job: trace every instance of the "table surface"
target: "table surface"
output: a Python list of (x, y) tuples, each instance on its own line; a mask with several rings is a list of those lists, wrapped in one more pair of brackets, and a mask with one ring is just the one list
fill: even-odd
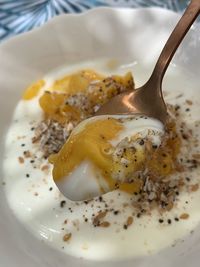
[(177, 12), (182, 12), (188, 4), (189, 0), (0, 0), (0, 40), (6, 39), (17, 34), (28, 31), (43, 24), (51, 18), (57, 15), (65, 13), (79, 13), (92, 8), (101, 6), (122, 7), (129, 7), (133, 8), (142, 7), (161, 7), (176, 11)]

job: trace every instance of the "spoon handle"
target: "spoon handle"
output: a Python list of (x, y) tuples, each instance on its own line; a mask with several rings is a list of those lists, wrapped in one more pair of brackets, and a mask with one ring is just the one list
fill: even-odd
[[(165, 73), (172, 58), (184, 37), (197, 17), (200, 13), (200, 0), (192, 0), (181, 18), (173, 31), (170, 36), (162, 51), (151, 76), (150, 81), (154, 80), (154, 82), (156, 81), (161, 85), (163, 77)], [(161, 88), (161, 86), (156, 86), (153, 88)]]

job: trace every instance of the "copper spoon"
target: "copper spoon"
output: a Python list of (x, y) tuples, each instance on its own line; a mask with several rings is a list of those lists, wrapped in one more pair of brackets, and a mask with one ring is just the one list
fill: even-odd
[(163, 98), (162, 91), (162, 81), (165, 73), (178, 47), (188, 31), (200, 12), (200, 0), (192, 0), (170, 36), (161, 53), (156, 64), (151, 76), (147, 82), (143, 86), (136, 90), (130, 90), (116, 96), (112, 98), (109, 102), (104, 105), (97, 111), (96, 115), (126, 114), (133, 114), (137, 113), (144, 114), (150, 117), (153, 117), (159, 120), (165, 125), (167, 118), (167, 110), (166, 105)]

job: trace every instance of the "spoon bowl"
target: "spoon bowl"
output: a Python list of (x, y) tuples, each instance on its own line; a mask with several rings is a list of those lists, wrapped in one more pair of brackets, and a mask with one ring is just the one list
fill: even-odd
[(114, 97), (108, 102), (101, 107), (97, 112), (96, 115), (102, 115), (129, 114), (144, 114), (150, 117), (153, 117), (159, 120), (165, 125), (167, 118), (167, 110), (166, 105), (162, 96), (163, 95), (158, 93), (162, 91), (158, 88), (157, 90), (154, 89), (152, 93), (149, 93), (153, 86), (150, 82), (135, 90), (130, 90), (118, 95)]

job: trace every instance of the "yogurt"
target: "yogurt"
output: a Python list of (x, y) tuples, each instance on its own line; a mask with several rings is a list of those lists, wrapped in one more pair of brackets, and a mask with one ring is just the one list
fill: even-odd
[[(200, 222), (199, 204), (200, 200), (200, 192), (198, 188), (200, 181), (200, 171), (198, 157), (200, 152), (199, 143), (200, 124), (199, 119), (199, 93), (195, 86), (191, 86), (189, 91), (187, 86), (174, 90), (168, 90), (164, 92), (166, 103), (177, 106), (177, 128), (181, 127), (183, 121), (188, 132), (192, 132), (192, 138), (188, 141), (184, 133), (180, 157), (189, 167), (181, 174), (188, 187), (179, 194), (176, 206), (161, 215), (158, 210), (152, 210), (150, 215), (138, 216), (132, 204), (134, 196), (118, 190), (107, 193), (100, 197), (94, 198), (90, 201), (83, 201), (75, 202), (68, 199), (61, 194), (54, 182), (52, 176), (52, 166), (32, 142), (35, 126), (42, 121), (42, 111), (38, 103), (39, 96), (29, 101), (20, 100), (14, 112), (13, 119), (6, 137), (5, 143), (6, 149), (4, 160), (5, 190), (8, 202), (13, 212), (26, 228), (30, 230), (35, 236), (51, 246), (73, 256), (94, 260), (120, 260), (157, 253), (161, 250), (174, 245), (179, 240), (188, 235)], [(45, 77), (46, 83), (43, 90), (51, 85), (53, 81), (64, 74), (71, 73), (78, 68), (88, 67), (88, 62), (78, 67), (64, 68), (51, 73)], [(90, 64), (91, 68), (108, 73), (107, 62), (95, 63)], [(112, 73), (123, 72), (119, 64)], [(196, 161), (188, 162), (190, 155), (196, 155)], [(188, 76), (183, 72), (179, 78), (183, 79)], [(101, 221), (100, 227), (94, 224), (97, 220)]]

